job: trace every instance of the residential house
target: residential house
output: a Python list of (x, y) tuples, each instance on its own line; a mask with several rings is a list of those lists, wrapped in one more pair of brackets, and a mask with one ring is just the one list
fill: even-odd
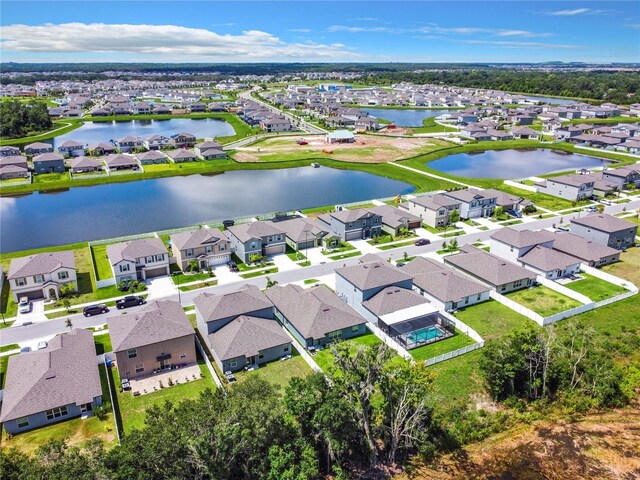
[(144, 142), (140, 137), (134, 136), (126, 136), (116, 140), (116, 145), (120, 153), (126, 153), (131, 152), (144, 146)]
[(16, 178), (28, 178), (30, 174), (29, 171), (26, 157), (19, 155), (12, 155), (8, 156), (0, 156), (0, 180), (4, 180)]
[(278, 229), (282, 230), (285, 234), (285, 240), (288, 246), (294, 250), (299, 251), (324, 245), (331, 246), (336, 246), (340, 245), (340, 237), (336, 235), (331, 235), (328, 228), (323, 224), (317, 221), (314, 221), (308, 218), (299, 217), (296, 217), (274, 222)]
[(215, 228), (201, 228), (201, 229), (179, 233), (171, 235), (171, 251), (179, 267), (184, 271), (191, 262), (197, 262), (199, 269), (205, 270), (209, 267), (226, 264), (230, 260), (231, 252), (231, 244), (226, 233)]
[(572, 233), (564, 232), (556, 232), (553, 243), (553, 249), (571, 256), (583, 263), (592, 267), (598, 267), (619, 261), (620, 254), (620, 250), (588, 240)]
[(638, 225), (632, 222), (607, 214), (594, 214), (571, 219), (571, 232), (581, 237), (599, 244), (608, 246), (617, 250), (624, 250), (629, 247), (634, 245), (637, 234)]
[(594, 194), (595, 179), (589, 175), (568, 174), (550, 178), (536, 184), (538, 193), (543, 193), (573, 201), (589, 198)]
[(189, 108), (190, 112), (193, 113), (197, 113), (206, 112), (207, 108), (207, 104), (200, 102), (195, 102), (197, 103), (192, 103)]
[(444, 227), (450, 223), (450, 215), (455, 209), (459, 214), (461, 207), (461, 202), (457, 200), (442, 194), (436, 194), (434, 195), (422, 196), (411, 199), (400, 205), (400, 209), (406, 209), (409, 213), (422, 219), (423, 223), (433, 228)]
[(541, 132), (532, 128), (528, 127), (519, 127), (511, 130), (511, 133), (514, 139), (521, 139), (540, 140)]
[(16, 434), (76, 417), (89, 416), (95, 407), (102, 405), (102, 390), (92, 331), (81, 329), (74, 329), (69, 332), (58, 335), (51, 339), (46, 348), (10, 356), (8, 361), (0, 421), (8, 434)]
[(57, 147), (58, 153), (66, 157), (70, 157), (85, 156), (85, 147), (84, 143), (72, 140), (68, 140), (63, 143)]
[(108, 170), (125, 170), (129, 169), (134, 170), (139, 170), (140, 166), (136, 159), (133, 155), (125, 154), (112, 154), (104, 157), (105, 166), (106, 164)]
[(490, 191), (484, 191), (473, 188), (457, 190), (442, 193), (460, 203), (460, 217), (464, 219), (469, 219), (481, 217), (490, 217), (493, 213), (497, 204), (497, 196)]
[(193, 162), (199, 160), (195, 153), (188, 149), (180, 148), (175, 150), (169, 151), (167, 154), (171, 160), (175, 163)]
[(24, 147), (24, 151), (25, 155), (29, 156), (33, 156), (38, 155), (44, 153), (53, 153), (53, 148), (52, 144), (40, 142), (36, 142), (28, 145)]
[(151, 150), (146, 152), (138, 153), (134, 155), (137, 161), (142, 165), (154, 164), (167, 163), (168, 159), (165, 154), (157, 150)]
[(112, 144), (106, 143), (95, 143), (89, 145), (87, 151), (89, 155), (97, 156), (101, 156), (110, 154), (115, 153), (116, 149)]
[(345, 241), (370, 238), (381, 235), (382, 229), (382, 216), (367, 209), (357, 208), (352, 210), (341, 209), (327, 214), (319, 215), (318, 220), (321, 224), (337, 235)]
[(286, 253), (286, 245), (285, 232), (272, 222), (258, 221), (248, 223), (236, 225), (228, 227), (227, 231), (235, 254), (240, 258), (242, 262), (249, 263), (253, 255), (268, 257), (273, 255)]
[(146, 149), (151, 150), (161, 150), (167, 148), (171, 145), (171, 138), (163, 135), (153, 135), (143, 140), (143, 145)]
[(401, 315), (403, 321), (411, 320), (411, 317), (420, 317), (431, 314), (438, 310), (430, 304), (429, 300), (420, 295), (411, 288), (403, 288), (395, 285), (391, 285), (383, 288), (368, 299), (362, 302), (362, 308), (367, 312), (364, 316), (373, 324), (378, 326), (388, 333), (390, 325), (398, 321), (390, 322), (390, 317)]
[(366, 333), (366, 320), (353, 309), (342, 301), (329, 289), (323, 285), (305, 289), (295, 284), (289, 284), (285, 286), (275, 286), (265, 291), (266, 295), (274, 304), (276, 317), (285, 325), (304, 347), (323, 346), (337, 339), (347, 339)]
[(137, 102), (132, 105), (131, 109), (131, 113), (134, 114), (150, 114), (152, 111), (152, 105), (146, 102), (142, 101), (143, 102)]
[(391, 205), (379, 205), (381, 206), (370, 207), (366, 209), (373, 213), (381, 216), (382, 220), (382, 231), (394, 236), (399, 235), (402, 230), (412, 230), (421, 227), (422, 222), (420, 217), (412, 214), (406, 210), (402, 210)]
[(32, 161), (34, 173), (38, 174), (53, 173), (63, 173), (66, 169), (64, 158), (61, 154), (53, 153), (45, 153), (34, 157)]
[(21, 152), (19, 148), (11, 146), (1, 146), (0, 149), (0, 157), (15, 156), (21, 156)]
[(76, 157), (72, 159), (71, 164), (70, 171), (73, 173), (86, 173), (100, 171), (104, 168), (100, 159), (91, 157), (82, 156), (80, 157)]
[(111, 316), (107, 321), (112, 347), (120, 377), (132, 380), (148, 377), (154, 373), (171, 368), (177, 365), (191, 365), (197, 363), (195, 344), (195, 332), (180, 303), (175, 301), (166, 300), (150, 302), (141, 309), (127, 315)]
[(210, 350), (215, 361), (223, 372), (240, 370), (246, 366), (259, 365), (274, 360), (291, 353), (291, 341), (279, 323), (274, 319), (273, 304), (257, 286), (246, 284), (237, 291), (225, 294), (202, 293), (194, 299), (197, 327)]
[(222, 147), (217, 142), (213, 141), (205, 141), (199, 143), (195, 145), (195, 152), (199, 158), (203, 160), (207, 160), (222, 159), (227, 158), (227, 154), (223, 151)]
[(261, 129), (267, 132), (285, 132), (293, 130), (290, 120), (286, 117), (282, 115), (273, 115), (260, 120), (259, 124)]
[(506, 193), (499, 190), (491, 189), (484, 190), (485, 195), (489, 195), (491, 196), (495, 195), (496, 199), (496, 205), (502, 207), (504, 210), (523, 211), (527, 206), (534, 205), (531, 201), (523, 197)]
[(18, 302), (19, 298), (25, 296), (31, 299), (43, 298), (48, 299), (57, 299), (60, 295), (62, 286), (69, 285), (73, 286), (73, 291), (77, 291), (75, 259), (72, 251), (60, 251), (36, 254), (12, 259), (7, 276), (14, 300)]
[(631, 166), (622, 167), (613, 169), (606, 169), (601, 172), (603, 182), (604, 181), (616, 185), (619, 189), (626, 188), (628, 184), (632, 184), (636, 187), (640, 187), (640, 168), (635, 168)]
[(548, 278), (553, 280), (574, 275), (580, 271), (580, 262), (576, 258), (553, 249), (545, 247), (541, 245), (537, 245), (521, 256), (517, 260), (520, 265)]
[(555, 237), (553, 233), (546, 230), (533, 231), (528, 229), (523, 230), (519, 230), (509, 227), (504, 227), (492, 234), (490, 238), (490, 251), (495, 254), (510, 261), (515, 262), (521, 257), (538, 245), (542, 246), (548, 249), (552, 248)]
[(107, 254), (116, 283), (129, 280), (145, 280), (151, 278), (165, 275), (169, 275), (169, 254), (163, 242), (158, 238), (151, 238), (147, 239), (141, 239), (118, 243), (107, 246)]
[(196, 136), (189, 133), (181, 132), (183, 133), (176, 134), (171, 136), (170, 144), (175, 148), (190, 148), (194, 146), (196, 142)]

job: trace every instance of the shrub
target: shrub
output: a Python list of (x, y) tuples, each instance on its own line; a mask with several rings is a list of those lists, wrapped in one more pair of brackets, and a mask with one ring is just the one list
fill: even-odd
[(101, 421), (105, 420), (110, 410), (110, 405), (108, 402), (104, 402), (102, 405), (94, 407), (93, 411), (95, 416)]

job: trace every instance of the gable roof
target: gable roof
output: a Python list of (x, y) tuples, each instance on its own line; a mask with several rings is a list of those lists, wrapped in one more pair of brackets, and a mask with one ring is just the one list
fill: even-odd
[(23, 417), (65, 405), (74, 404), (79, 405), (92, 402), (95, 397), (102, 395), (99, 373), (92, 331), (80, 329), (74, 329), (70, 332), (58, 335), (51, 340), (47, 348), (9, 357), (0, 422)]
[(464, 298), (480, 294), (489, 290), (488, 287), (466, 277), (446, 266), (440, 270), (435, 270), (415, 275), (413, 284), (444, 303), (451, 302), (458, 302)]
[(74, 157), (71, 161), (71, 167), (73, 168), (100, 167), (102, 164), (100, 160), (92, 157), (81, 156), (79, 157)]
[(328, 214), (329, 216), (334, 218), (342, 223), (346, 223), (353, 222), (358, 220), (370, 218), (376, 215), (379, 215), (367, 209), (359, 208), (351, 210), (345, 210), (335, 211)]
[(277, 227), (272, 222), (258, 221), (248, 223), (231, 226), (227, 228), (228, 231), (243, 243), (253, 238), (258, 239), (265, 237), (276, 235), (285, 235), (284, 231)]
[(573, 257), (556, 250), (537, 245), (525, 254), (517, 259), (525, 264), (526, 264), (543, 271), (548, 272), (552, 270), (564, 269), (569, 266), (580, 262)]
[(168, 301), (155, 301), (148, 303), (143, 309), (137, 310), (134, 314), (116, 316), (108, 318), (107, 322), (114, 352), (121, 351), (170, 340), (194, 334), (194, 331), (180, 303), (166, 300)]
[(148, 239), (139, 239), (107, 246), (107, 255), (112, 265), (115, 265), (123, 260), (135, 262), (136, 258), (140, 258), (152, 255), (169, 254), (162, 240), (158, 238), (150, 238)]
[(443, 207), (455, 207), (460, 205), (460, 201), (442, 194), (431, 195), (423, 196), (416, 198), (408, 200), (409, 203), (413, 203), (417, 205), (422, 206), (430, 210), (437, 210)]
[(170, 236), (172, 246), (178, 250), (193, 249), (208, 245), (214, 245), (221, 242), (229, 242), (226, 233), (216, 228), (202, 228), (196, 230), (178, 233)]
[(266, 295), (286, 318), (304, 338), (323, 338), (330, 332), (365, 323), (365, 319), (339, 298), (324, 285), (308, 289), (304, 289), (297, 285), (290, 284), (285, 286), (276, 286), (266, 290)]
[(324, 228), (317, 222), (307, 218), (297, 217), (286, 220), (276, 222), (277, 228), (281, 229), (289, 239), (295, 242), (300, 242), (313, 239), (315, 237), (325, 236), (329, 233), (328, 229)]
[(491, 192), (484, 191), (473, 188), (467, 188), (467, 189), (448, 191), (450, 192), (444, 192), (444, 196), (445, 195), (458, 200), (462, 202), (468, 203), (475, 199), (496, 198), (496, 195)]
[(554, 238), (553, 249), (568, 254), (581, 260), (585, 260), (591, 262), (597, 262), (603, 258), (620, 254), (620, 251), (602, 244), (595, 243), (580, 236), (567, 232), (556, 233)]
[(417, 256), (417, 257), (408, 262), (404, 267), (402, 267), (403, 272), (408, 274), (413, 275), (437, 271), (443, 270), (445, 268), (444, 264), (434, 259), (429, 258), (425, 257)]
[(514, 247), (520, 248), (537, 245), (555, 240), (555, 234), (545, 230), (534, 231), (526, 229), (524, 230), (516, 230), (510, 227), (504, 227), (492, 234), (490, 238)]
[(383, 289), (375, 295), (361, 304), (378, 317), (417, 306), (431, 303), (419, 294), (410, 289), (407, 289), (396, 286), (390, 286)]
[(420, 221), (420, 217), (412, 214), (405, 210), (402, 210), (391, 205), (382, 205), (368, 208), (366, 209), (373, 213), (382, 216), (382, 223), (396, 229), (403, 224), (402, 220), (405, 219), (409, 222), (413, 222)]
[(209, 322), (231, 317), (247, 314), (260, 310), (273, 307), (272, 303), (259, 288), (254, 285), (246, 284), (234, 292), (224, 294), (210, 293), (203, 293), (194, 298), (194, 304), (196, 308), (202, 316), (205, 322)]
[(166, 160), (166, 155), (156, 150), (151, 150), (146, 152), (140, 153), (136, 153), (135, 155), (138, 160), (151, 160), (162, 159)]
[(19, 278), (23, 277), (50, 273), (60, 268), (64, 268), (75, 269), (75, 261), (73, 251), (61, 251), (57, 252), (51, 252), (43, 253), (22, 257), (12, 259), (10, 265), (8, 276), (9, 279)]
[(260, 351), (282, 345), (289, 344), (291, 340), (276, 320), (241, 315), (218, 330), (208, 335), (211, 346), (219, 359), (223, 361), (242, 356), (248, 357), (258, 355)]
[(197, 158), (196, 154), (193, 152), (189, 150), (185, 149), (177, 149), (169, 152), (168, 153), (168, 154), (172, 159)]
[(372, 262), (364, 263), (336, 269), (335, 273), (341, 276), (361, 290), (367, 290), (373, 288), (382, 287), (409, 280), (411, 280), (411, 276), (404, 273), (398, 268), (391, 266), (386, 262), (380, 261), (374, 261)]
[(608, 233), (616, 232), (632, 228), (637, 228), (636, 224), (608, 214), (594, 214), (581, 217), (571, 219), (571, 223), (573, 223), (598, 230)]
[(109, 167), (113, 167), (129, 165), (137, 165), (137, 162), (134, 156), (130, 155), (120, 154), (111, 154), (104, 157), (104, 161)]
[(43, 153), (38, 155), (34, 157), (32, 161), (35, 163), (43, 162), (56, 161), (62, 161), (65, 159), (64, 158), (61, 154), (50, 152), (46, 153)]

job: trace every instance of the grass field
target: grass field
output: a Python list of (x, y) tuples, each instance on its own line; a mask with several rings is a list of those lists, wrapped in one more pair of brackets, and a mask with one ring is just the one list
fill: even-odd
[(568, 288), (584, 295), (596, 302), (602, 300), (618, 295), (627, 291), (625, 288), (616, 285), (582, 272), (580, 275), (585, 278), (575, 281), (563, 285)]
[(529, 288), (504, 294), (507, 298), (545, 317), (582, 305), (581, 303), (542, 285), (537, 287)]
[(491, 340), (508, 334), (517, 329), (530, 325), (537, 326), (537, 324), (529, 319), (494, 300), (491, 300), (475, 305), (470, 306), (458, 311), (455, 316), (467, 325), (472, 328), (481, 336), (486, 340)]
[[(330, 346), (326, 346), (323, 350), (319, 351), (313, 358), (318, 365), (325, 373), (329, 373), (334, 363), (334, 358)], [(357, 347), (358, 345), (371, 346), (380, 344), (382, 342), (372, 333), (367, 333), (363, 335), (343, 341), (346, 344), (353, 346), (353, 348)]]
[(108, 245), (95, 245), (91, 247), (91, 251), (96, 273), (97, 280), (105, 280), (113, 277), (111, 266), (106, 251)]
[(238, 383), (240, 383), (251, 377), (259, 377), (271, 383), (276, 385), (283, 390), (292, 378), (306, 376), (312, 372), (311, 368), (295, 349), (293, 349), (291, 359), (284, 361), (277, 360), (263, 365), (258, 369), (250, 372), (241, 371), (234, 374)]
[(413, 349), (409, 350), (409, 352), (416, 361), (423, 361), (458, 349), (475, 343), (475, 341), (460, 331), (456, 329), (456, 334), (452, 337)]
[(112, 346), (110, 338), (109, 333), (105, 333), (94, 336), (94, 341), (96, 348), (96, 353), (99, 355), (112, 351)]

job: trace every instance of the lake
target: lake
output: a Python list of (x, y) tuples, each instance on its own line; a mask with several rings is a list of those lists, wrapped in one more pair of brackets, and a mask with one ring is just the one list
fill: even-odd
[(520, 178), (582, 168), (592, 168), (602, 166), (609, 163), (598, 158), (586, 155), (566, 153), (547, 149), (540, 149), (522, 150), (511, 149), (509, 150), (488, 150), (483, 152), (455, 154), (427, 163), (430, 168), (456, 176), (475, 178)]
[(369, 108), (368, 107), (363, 109), (371, 116), (385, 119), (390, 121), (397, 126), (404, 127), (422, 127), (424, 118), (439, 116), (445, 114), (454, 114), (460, 111), (452, 109), (447, 110), (413, 109), (391, 109)]
[(108, 238), (193, 225), (226, 219), (333, 204), (345, 203), (410, 193), (415, 187), (405, 183), (364, 172), (326, 168), (313, 168), (309, 166), (290, 169), (232, 171), (212, 176), (196, 175), (73, 188), (59, 193), (36, 193), (20, 197), (0, 197), (0, 251), (5, 252)]
[(536, 102), (541, 102), (551, 104), (562, 105), (567, 104), (578, 103), (578, 101), (570, 99), (562, 98), (558, 98), (539, 96), (526, 96), (527, 99)]
[(111, 140), (131, 135), (145, 138), (154, 135), (162, 135), (169, 136), (183, 132), (191, 133), (199, 138), (235, 135), (235, 131), (229, 123), (221, 119), (211, 118), (196, 119), (190, 118), (178, 118), (165, 120), (143, 120), (100, 122), (87, 122), (77, 129), (46, 141), (53, 144), (54, 148), (68, 140), (74, 140), (89, 144), (101, 142), (107, 143)]

